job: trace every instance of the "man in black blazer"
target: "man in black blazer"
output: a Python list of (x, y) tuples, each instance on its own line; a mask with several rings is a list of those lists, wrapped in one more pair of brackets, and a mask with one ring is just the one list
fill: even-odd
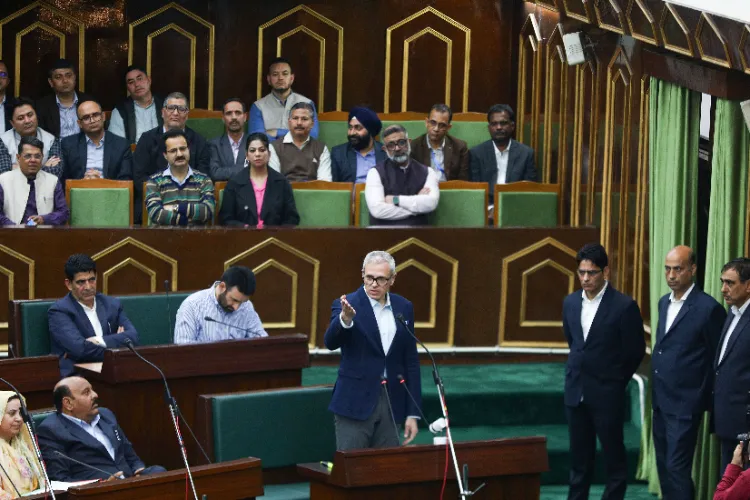
[(225, 127), (225, 134), (209, 141), (210, 159), (209, 175), (213, 181), (225, 181), (244, 168), (247, 148), (247, 135), (244, 130), (248, 116), (244, 102), (238, 98), (231, 98), (224, 103), (222, 117)]
[(0, 109), (3, 113), (3, 119), (0, 123), (0, 134), (12, 128), (11, 122), (14, 99), (8, 90), (10, 83), (10, 74), (6, 64), (0, 59)]
[(659, 317), (654, 348), (652, 354), (652, 397), (653, 419), (652, 427), (657, 466), (663, 497), (670, 500), (691, 500), (696, 497), (692, 478), (692, 463), (699, 429), (704, 412), (709, 410), (713, 383), (713, 363), (721, 329), (726, 317), (726, 311), (717, 301), (696, 287), (693, 281), (697, 271), (695, 254), (688, 246), (677, 246), (667, 254), (664, 265), (666, 281), (672, 292), (660, 298), (658, 306)]
[(570, 351), (566, 366), (564, 401), (569, 426), (571, 461), (569, 500), (587, 500), (594, 471), (597, 436), (602, 446), (607, 475), (607, 484), (602, 498), (610, 500), (624, 500), (627, 482), (627, 464), (623, 433), (626, 387), (645, 354), (643, 323), (638, 305), (632, 298), (617, 291), (609, 282), (608, 256), (599, 243), (589, 243), (577, 253), (578, 274), (582, 289), (567, 296), (563, 303), (563, 329)]
[(85, 93), (76, 91), (77, 76), (73, 64), (64, 59), (58, 59), (48, 72), (48, 83), (54, 92), (36, 101), (35, 107), (38, 117), (39, 126), (53, 135), (61, 138), (76, 134), (80, 131), (76, 118), (76, 107), (80, 102), (94, 100), (93, 96)]
[(123, 138), (104, 130), (104, 116), (100, 105), (95, 101), (84, 101), (79, 104), (77, 114), (81, 133), (64, 138), (61, 143), (64, 163), (63, 179), (94, 179), (101, 178), (117, 180), (132, 180), (132, 155), (129, 143)]
[(491, 107), (487, 113), (488, 127), (491, 139), (476, 146), (470, 150), (470, 180), (476, 182), (487, 182), (489, 186), (489, 196), (492, 201), (494, 197), (494, 185), (503, 184), (521, 181), (538, 181), (533, 149), (512, 139), (515, 128), (514, 112), (510, 106), (502, 104), (496, 104)]
[(748, 394), (750, 390), (750, 315), (747, 311), (750, 300), (750, 258), (737, 258), (724, 265), (721, 276), (722, 294), (725, 301), (732, 309), (723, 326), (714, 363), (715, 376), (713, 408), (713, 415), (716, 436), (721, 440), (721, 475), (731, 461), (738, 434), (750, 432), (750, 426), (746, 412), (750, 402)]
[(135, 452), (112, 411), (98, 406), (98, 396), (88, 381), (81, 377), (73, 376), (62, 380), (56, 384), (53, 394), (54, 401), (57, 412), (44, 420), (38, 429), (39, 444), (50, 479), (67, 482), (96, 479), (122, 478), (164, 472), (164, 468), (158, 465), (147, 467)]
[(355, 107), (350, 110), (348, 121), (347, 142), (336, 146), (331, 149), (332, 182), (341, 182), (364, 183), (366, 179), (368, 171), (377, 164), (385, 161), (387, 157), (382, 143), (373, 139), (379, 134), (383, 124), (375, 112), (365, 107)]

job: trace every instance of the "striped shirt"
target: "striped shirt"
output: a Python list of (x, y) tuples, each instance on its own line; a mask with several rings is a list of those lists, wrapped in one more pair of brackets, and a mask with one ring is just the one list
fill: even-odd
[[(211, 288), (193, 293), (183, 301), (177, 312), (174, 334), (174, 344), (202, 343), (267, 336), (260, 319), (251, 302), (242, 303), (236, 311), (226, 312), (220, 305), (216, 297), (215, 288), (220, 282), (215, 282)], [(218, 322), (206, 321), (204, 317), (210, 317)], [(217, 322), (225, 323), (233, 326), (228, 326)]]
[(215, 208), (214, 187), (209, 177), (188, 167), (188, 174), (180, 184), (171, 173), (170, 166), (162, 172), (153, 175), (147, 180), (145, 197), (148, 214), (152, 224), (161, 225), (185, 226), (204, 225), (212, 221)]

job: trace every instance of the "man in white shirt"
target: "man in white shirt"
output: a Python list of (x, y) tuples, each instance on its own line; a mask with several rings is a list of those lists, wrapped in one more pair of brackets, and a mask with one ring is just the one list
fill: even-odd
[(664, 266), (665, 279), (672, 292), (661, 297), (658, 304), (659, 318), (651, 360), (652, 402), (653, 416), (652, 427), (657, 466), (663, 496), (667, 499), (695, 499), (695, 490), (692, 480), (692, 463), (699, 430), (704, 412), (710, 409), (714, 359), (721, 329), (727, 313), (716, 300), (699, 289), (694, 282), (697, 271), (696, 255), (688, 246), (676, 246), (666, 256)]
[(738, 434), (750, 432), (746, 414), (750, 401), (748, 395), (750, 388), (750, 315), (747, 311), (750, 301), (750, 258), (737, 258), (724, 265), (721, 276), (723, 298), (731, 310), (724, 323), (714, 362), (714, 382), (713, 415), (715, 423), (715, 433), (721, 441), (721, 473), (731, 461)]
[(386, 128), (382, 134), (383, 148), (388, 157), (383, 163), (379, 163), (368, 171), (365, 189), (365, 196), (370, 216), (370, 225), (428, 225), (427, 214), (434, 211), (437, 207), (439, 200), (438, 178), (435, 170), (427, 167), (410, 157), (411, 148), (406, 130), (402, 125), (395, 124)]
[(125, 81), (129, 96), (115, 107), (111, 116), (108, 131), (126, 139), (131, 144), (136, 144), (144, 132), (163, 125), (164, 121), (161, 112), (163, 105), (163, 99), (151, 93), (152, 80), (147, 74), (144, 68), (132, 65), (126, 69)]
[(61, 374), (64, 377), (73, 374), (75, 363), (103, 361), (105, 348), (124, 347), (129, 341), (138, 346), (139, 340), (138, 333), (125, 313), (119, 299), (96, 292), (96, 263), (86, 254), (73, 254), (65, 264), (65, 284), (70, 292), (50, 307), (48, 315), (52, 353), (58, 355)]

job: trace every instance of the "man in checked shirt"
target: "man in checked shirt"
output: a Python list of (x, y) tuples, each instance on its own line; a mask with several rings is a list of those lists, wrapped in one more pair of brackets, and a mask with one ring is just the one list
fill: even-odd
[(229, 340), (262, 337), (267, 336), (260, 319), (249, 299), (257, 287), (253, 271), (243, 266), (232, 266), (224, 272), (220, 281), (214, 283), (210, 288), (194, 293), (184, 300), (177, 313), (174, 335), (174, 344), (205, 343)]

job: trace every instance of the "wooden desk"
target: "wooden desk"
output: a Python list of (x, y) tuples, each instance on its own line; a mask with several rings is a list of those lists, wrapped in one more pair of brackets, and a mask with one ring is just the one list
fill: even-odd
[[(194, 427), (196, 423), (196, 407), (198, 396), (204, 394), (301, 386), (301, 369), (310, 365), (306, 335), (292, 334), (249, 340), (238, 340), (204, 344), (151, 346), (138, 348), (139, 353), (163, 370), (182, 414), (181, 429), (187, 448), (190, 465), (206, 463), (183, 421)], [(106, 350), (101, 373), (77, 366), (78, 372), (89, 380), (99, 396), (101, 405), (112, 410), (140, 458), (148, 465), (161, 465), (169, 469), (177, 469), (183, 465), (168, 408), (164, 399), (164, 386), (158, 372), (126, 349)]]
[[(310, 480), (310, 500), (341, 500), (346, 499), (369, 500), (412, 500), (416, 498), (439, 498), (446, 464), (446, 446), (420, 445), (406, 447), (336, 452), (334, 459), (334, 467), (330, 472), (318, 463), (298, 465), (298, 473)], [(482, 481), (487, 484), (480, 492), (480, 498), (490, 498), (498, 500), (538, 500), (540, 496), (540, 474), (548, 469), (548, 459), (546, 449), (546, 437), (525, 437), (482, 441), (464, 442), (455, 444), (459, 467), (469, 464), (469, 487), (474, 490)], [(459, 493), (453, 466), (449, 461), (445, 498), (459, 498)]]
[[(15, 386), (26, 399), (27, 406), (31, 410), (53, 407), (52, 393), (54, 386), (60, 378), (59, 364), (57, 356), (50, 355), (46, 356), (23, 358), (0, 359), (0, 376)], [(5, 387), (1, 390), (11, 390)]]

